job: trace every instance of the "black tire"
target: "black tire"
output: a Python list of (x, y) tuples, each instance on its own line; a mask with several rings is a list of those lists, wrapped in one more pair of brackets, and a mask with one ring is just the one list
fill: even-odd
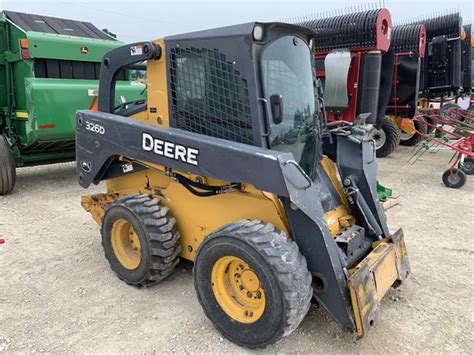
[[(172, 273), (179, 261), (180, 246), (179, 242), (180, 234), (176, 227), (176, 219), (171, 216), (168, 207), (162, 205), (158, 199), (153, 199), (149, 195), (135, 194), (121, 197), (108, 206), (104, 215), (101, 231), (102, 237), (102, 244), (105, 255), (112, 269), (120, 279), (131, 285), (138, 286), (149, 286), (164, 279)], [(125, 267), (119, 260), (112, 245), (112, 230), (114, 223), (120, 220), (129, 222), (139, 239), (141, 251), (138, 267), (132, 269)]]
[[(203, 308), (205, 313), (214, 325), (224, 336), (238, 345), (250, 348), (262, 348), (291, 333), (301, 322), (309, 309), (313, 291), (311, 287), (311, 275), (308, 270), (305, 258), (300, 253), (296, 243), (288, 239), (286, 234), (278, 230), (271, 224), (266, 224), (257, 220), (242, 220), (225, 226), (214, 232), (205, 239), (197, 251), (193, 273), (194, 277), (194, 285), (199, 301)], [(260, 280), (260, 284), (265, 294), (265, 304), (262, 316), (252, 323), (243, 323), (233, 318), (224, 311), (219, 304), (214, 293), (211, 278), (213, 267), (219, 259), (229, 255), (238, 257), (246, 262), (252, 269)]]
[(474, 175), (474, 158), (469, 157), (465, 157), (464, 160), (464, 161), (461, 165), (461, 161), (459, 164), (459, 168), (463, 170), (462, 171), (468, 175)]
[(385, 157), (389, 155), (396, 149), (400, 142), (400, 137), (399, 130), (397, 126), (393, 121), (385, 118), (380, 130), (375, 129), (372, 133), (372, 138), (374, 139), (376, 146), (376, 157)]
[(464, 118), (459, 115), (452, 114), (450, 115), (445, 114), (451, 110), (458, 110), (462, 108), (458, 105), (458, 104), (450, 102), (444, 104), (439, 108), (438, 113), (441, 116), (448, 122), (453, 118), (460, 121), (464, 121)]
[(460, 107), (458, 104), (450, 102), (449, 102), (440, 106), (439, 111), (438, 109), (438, 113), (439, 115), (443, 115), (447, 112), (446, 111), (454, 109), (460, 109)]
[[(418, 133), (411, 134), (407, 134), (402, 132), (400, 134), (400, 144), (404, 146), (414, 146), (418, 144), (422, 141), (424, 137)], [(428, 126), (424, 124), (417, 121), (414, 121), (414, 125), (416, 130), (422, 133), (426, 134), (428, 131)], [(421, 117), (418, 119), (425, 120), (425, 117), (421, 118)]]
[(3, 135), (0, 135), (0, 195), (5, 195), (11, 192), (14, 188), (16, 181), (16, 162), (9, 145)]
[[(427, 116), (423, 116), (423, 119), (428, 123), (432, 125), (436, 125), (435, 121)], [(435, 132), (435, 128), (431, 126), (426, 126), (426, 132), (427, 134), (431, 134)]]
[(443, 182), (447, 187), (452, 188), (460, 188), (466, 184), (467, 178), (466, 174), (461, 169), (453, 168), (451, 174), (451, 169), (446, 170), (443, 174), (442, 179)]

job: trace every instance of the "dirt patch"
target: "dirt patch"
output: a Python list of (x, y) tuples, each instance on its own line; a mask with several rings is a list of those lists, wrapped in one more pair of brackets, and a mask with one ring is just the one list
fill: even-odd
[[(158, 286), (146, 289), (136, 289), (121, 282), (110, 270), (101, 248), (99, 229), (88, 214), (83, 211), (79, 204), (80, 194), (90, 193), (77, 185), (73, 164), (60, 164), (18, 170), (18, 186), (12, 195), (0, 198), (0, 238), (7, 240), (0, 248), (0, 351), (63, 352), (109, 352), (126, 351), (141, 352), (168, 351), (173, 352), (244, 351), (222, 337), (207, 320), (195, 297), (190, 266), (180, 266), (172, 276)], [(313, 307), (299, 328), (289, 336), (265, 350), (272, 352), (355, 352), (359, 353), (412, 352), (472, 353), (474, 344), (473, 282), (474, 256), (472, 224), (473, 220), (474, 180), (470, 175), (467, 185), (458, 191), (442, 186), (441, 176), (450, 157), (448, 153), (427, 154), (413, 166), (406, 163), (413, 150), (400, 147), (392, 156), (379, 160), (380, 181), (401, 195), (401, 203), (387, 212), (391, 230), (403, 226), (413, 274), (400, 289), (390, 291), (383, 301), (377, 324), (367, 337), (359, 341), (342, 331), (322, 309)], [(93, 190), (101, 191), (101, 185)]]

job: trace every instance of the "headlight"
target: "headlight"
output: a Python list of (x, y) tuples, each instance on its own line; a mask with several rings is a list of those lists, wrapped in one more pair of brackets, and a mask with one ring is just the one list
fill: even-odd
[(254, 29), (253, 30), (253, 37), (255, 41), (262, 41), (264, 36), (264, 30), (263, 26), (259, 25), (255, 25)]

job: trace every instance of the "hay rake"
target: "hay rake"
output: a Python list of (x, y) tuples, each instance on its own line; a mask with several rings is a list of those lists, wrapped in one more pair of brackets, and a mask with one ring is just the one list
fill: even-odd
[[(414, 119), (420, 125), (426, 127), (426, 130), (417, 130), (417, 133), (426, 138), (417, 147), (409, 161), (412, 165), (424, 155), (428, 150), (435, 154), (442, 150), (450, 150), (455, 151), (449, 162), (450, 166), (444, 173), (442, 177), (443, 182), (447, 187), (456, 188), (460, 188), (466, 183), (467, 179), (466, 174), (470, 175), (474, 174), (474, 111), (454, 108), (444, 111), (441, 115), (437, 110), (425, 111), (418, 111)], [(429, 131), (433, 132), (428, 135)]]

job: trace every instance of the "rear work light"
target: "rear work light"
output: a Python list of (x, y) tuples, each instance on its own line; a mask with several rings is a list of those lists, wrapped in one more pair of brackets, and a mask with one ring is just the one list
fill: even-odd
[(30, 59), (30, 53), (28, 49), (22, 49), (21, 52), (22, 59)]
[(21, 40), (20, 38), (21, 55), (22, 59), (30, 59), (29, 47), (29, 43), (28, 39), (22, 38)]
[(29, 47), (29, 43), (28, 39), (20, 39), (20, 45), (22, 49), (28, 49)]

